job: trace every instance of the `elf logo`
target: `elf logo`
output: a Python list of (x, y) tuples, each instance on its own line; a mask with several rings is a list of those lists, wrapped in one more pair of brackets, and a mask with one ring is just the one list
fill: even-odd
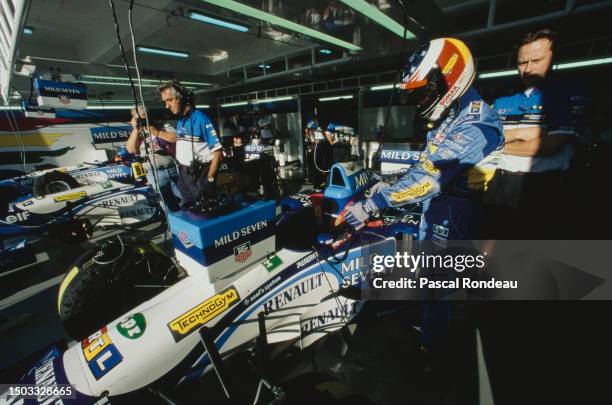
[(28, 212), (21, 212), (14, 215), (9, 215), (5, 218), (5, 222), (12, 224), (20, 222), (24, 222), (28, 220), (30, 213)]

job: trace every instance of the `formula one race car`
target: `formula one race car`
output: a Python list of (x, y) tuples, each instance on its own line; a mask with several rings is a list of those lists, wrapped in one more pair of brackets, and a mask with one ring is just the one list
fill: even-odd
[(82, 240), (91, 235), (94, 229), (115, 226), (131, 226), (159, 218), (160, 211), (157, 204), (157, 198), (151, 187), (146, 186), (142, 166), (138, 163), (126, 162), (117, 164), (85, 164), (69, 167), (34, 172), (27, 175), (0, 181), (0, 240), (34, 233), (38, 234), (49, 231), (53, 236), (70, 240)]
[[(304, 349), (320, 339), (346, 326), (362, 309), (362, 301), (345, 292), (366, 282), (373, 254), (395, 254), (397, 239), (417, 235), (418, 218), (405, 211), (399, 211), (390, 219), (378, 221), (358, 234), (341, 236), (335, 240), (328, 235), (315, 236), (337, 217), (346, 204), (361, 197), (374, 181), (367, 170), (357, 170), (349, 164), (337, 164), (332, 167), (331, 180), (324, 192), (306, 193), (284, 199), (281, 204), (282, 215), (277, 219), (273, 201), (242, 202), (233, 212), (207, 219), (194, 212), (169, 213), (169, 220), (177, 263), (154, 249), (145, 249), (119, 240), (114, 246), (85, 259), (69, 272), (60, 286), (57, 309), (65, 316), (74, 301), (91, 301), (79, 307), (83, 316), (92, 307), (103, 309), (119, 299), (116, 295), (100, 293), (75, 297), (75, 291), (95, 291), (82, 285), (125, 269), (142, 267), (153, 273), (166, 265), (166, 274), (180, 265), (178, 280), (155, 296), (130, 309), (122, 308), (122, 313), (114, 313), (110, 321), (88, 317), (95, 321), (81, 325), (76, 335), (85, 333), (89, 336), (61, 353), (56, 349), (51, 350), (24, 375), (21, 382), (56, 388), (63, 384), (72, 384), (74, 403), (108, 403), (138, 400), (153, 394), (169, 403), (179, 387), (197, 380), (206, 372), (214, 369), (227, 397), (240, 404), (226, 370), (226, 363), (235, 356), (258, 347), (258, 351), (273, 344)], [(0, 398), (8, 404), (20, 403), (22, 397), (6, 392)], [(281, 392), (262, 375), (262, 383), (270, 388), (274, 398), (282, 397)], [(56, 391), (32, 403), (43, 403), (59, 397)]]

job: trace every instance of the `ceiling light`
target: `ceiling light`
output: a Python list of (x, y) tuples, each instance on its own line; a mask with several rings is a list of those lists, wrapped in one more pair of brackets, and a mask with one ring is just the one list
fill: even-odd
[(607, 58), (595, 59), (580, 61), (573, 62), (563, 63), (556, 65), (553, 69), (559, 70), (566, 69), (591, 66), (612, 63), (612, 56)]
[[(608, 57), (606, 58), (602, 58), (571, 62), (561, 63), (553, 66), (553, 70), (573, 69), (574, 68), (586, 67), (612, 63), (612, 57)], [(478, 78), (483, 79), (499, 77), (510, 76), (518, 74), (518, 70), (506, 70), (504, 71), (490, 72), (479, 74)]]
[(21, 110), (23, 109), (19, 106), (6, 106), (0, 105), (0, 110)]
[(206, 104), (202, 104), (194, 106), (197, 108), (200, 108), (205, 109), (210, 107), (210, 105)]
[(408, 30), (405, 30), (403, 26), (383, 12), (377, 7), (364, 0), (340, 0), (345, 4), (371, 19), (383, 27), (389, 30), (400, 37), (404, 37), (404, 32), (406, 33), (405, 38), (408, 39), (412, 39), (416, 38), (415, 35)]
[(84, 109), (89, 110), (124, 110), (133, 109), (135, 105), (127, 105), (123, 106), (115, 105), (110, 106), (106, 105), (104, 106), (88, 106)]
[(380, 85), (371, 87), (370, 90), (375, 91), (386, 90), (394, 88), (394, 87), (397, 88), (398, 87), (397, 83), (396, 85), (390, 84), (386, 84), (388, 85)]
[(297, 32), (322, 41), (353, 51), (358, 51), (363, 48), (326, 34), (311, 28), (306, 27), (289, 20), (265, 12), (257, 8), (251, 7), (234, 0), (201, 0), (203, 1), (234, 12), (264, 21), (268, 22), (273, 25)]
[(212, 17), (192, 11), (188, 12), (188, 16), (192, 19), (202, 22), (237, 31), (242, 32), (248, 32), (250, 27), (243, 25), (234, 23), (220, 19)]
[(479, 74), (478, 78), (483, 79), (499, 77), (510, 76), (517, 74), (517, 70), (504, 70), (506, 71), (491, 72)]
[(292, 96), (282, 96), (284, 97), (269, 98), (265, 99), (253, 100), (251, 102), (252, 104), (269, 103), (281, 101), (291, 100), (295, 98)]
[(242, 102), (235, 102), (231, 103), (221, 104), (221, 107), (228, 107), (243, 106), (248, 104), (247, 100)]
[(185, 52), (171, 50), (167, 50), (156, 48), (147, 47), (141, 46), (137, 46), (137, 50), (144, 53), (149, 53), (175, 57), (181, 58), (185, 58), (189, 57), (189, 53)]
[(27, 35), (33, 35), (33, 33), (34, 29), (30, 27), (24, 27), (23, 29), (23, 33)]
[[(131, 86), (131, 85), (128, 81), (127, 83), (121, 82), (103, 82), (97, 81), (83, 80), (79, 80), (80, 83), (91, 84), (100, 85), (121, 86)], [(142, 87), (158, 87), (158, 85), (154, 84), (148, 84), (144, 83), (143, 82)], [(133, 85), (137, 86), (139, 85), (136, 81)]]
[[(128, 77), (103, 76), (92, 75), (81, 75), (80, 78), (87, 79), (115, 80), (124, 81), (129, 81)], [(164, 80), (158, 79), (142, 79), (143, 84), (144, 83), (160, 85)], [(209, 83), (201, 82), (179, 81), (183, 84), (193, 85), (200, 86), (205, 86), (212, 85)], [(137, 82), (137, 78), (132, 78), (136, 84)]]
[(332, 53), (332, 51), (328, 49), (319, 49), (318, 52), (325, 55), (328, 55)]
[(265, 69), (263, 68), (267, 69), (270, 69), (271, 67), (271, 66), (266, 64), (262, 64), (258, 66), (260, 68)]
[(224, 50), (219, 50), (217, 51), (216, 51), (207, 56), (212, 62), (216, 62), (227, 59), (228, 57), (228, 52)]
[(342, 95), (340, 96), (328, 97), (324, 98), (320, 98), (317, 100), (322, 101), (332, 101), (346, 99), (352, 99), (353, 97), (353, 95)]

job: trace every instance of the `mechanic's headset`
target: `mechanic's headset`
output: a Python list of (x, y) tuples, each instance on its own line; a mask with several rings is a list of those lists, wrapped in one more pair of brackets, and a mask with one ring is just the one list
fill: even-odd
[(170, 83), (171, 87), (176, 91), (181, 107), (181, 114), (184, 107), (188, 105), (194, 108), (195, 106), (194, 96), (193, 92), (188, 89), (183, 85), (179, 82), (173, 79)]

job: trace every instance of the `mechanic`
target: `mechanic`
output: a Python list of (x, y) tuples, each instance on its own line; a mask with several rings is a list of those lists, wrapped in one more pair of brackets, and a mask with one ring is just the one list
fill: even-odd
[(317, 119), (310, 119), (307, 123), (305, 130), (305, 136), (313, 141), (309, 158), (311, 165), (309, 169), (309, 182), (315, 187), (321, 187), (324, 183), (331, 166), (333, 162), (332, 157), (332, 147), (334, 141), (330, 133), (322, 129)]
[(459, 40), (451, 38), (434, 39), (423, 46), (410, 57), (405, 69), (400, 87), (414, 94), (417, 100), (416, 113), (428, 122), (431, 129), (427, 134), (427, 144), (420, 161), (393, 185), (380, 181), (370, 191), (370, 198), (347, 207), (336, 220), (336, 224), (346, 221), (353, 229), (361, 229), (370, 217), (389, 207), (401, 206), (423, 202), (423, 216), (420, 226), (420, 239), (441, 241), (478, 238), (481, 230), (481, 213), (480, 196), (494, 174), (503, 143), (503, 130), (499, 116), (484, 102), (478, 93), (471, 85), (475, 76), (475, 71), (472, 56), (466, 45)]
[(176, 137), (176, 157), (179, 163), (179, 179), (178, 184), (181, 197), (181, 208), (186, 209), (193, 206), (201, 193), (207, 196), (214, 195), (217, 171), (222, 158), (222, 147), (215, 129), (210, 119), (202, 112), (196, 109), (193, 93), (177, 81), (169, 81), (158, 88), (162, 100), (170, 111), (179, 117), (177, 124)]
[(565, 203), (573, 192), (563, 193), (564, 172), (568, 169), (573, 153), (574, 143), (580, 133), (588, 100), (583, 90), (574, 82), (555, 80), (552, 76), (555, 47), (555, 32), (545, 29), (525, 35), (519, 46), (517, 54), (517, 66), (523, 89), (513, 95), (496, 99), (494, 107), (502, 118), (504, 127), (505, 144), (498, 170), (485, 195), (488, 217), (487, 237), (498, 239), (555, 239), (562, 237), (566, 223), (559, 221), (569, 209)]
[(333, 162), (345, 162), (350, 161), (351, 151), (351, 143), (356, 137), (356, 130), (352, 127), (332, 122), (328, 124), (326, 131), (333, 140), (334, 138), (333, 147)]
[[(130, 123), (132, 127), (132, 131), (126, 143), (126, 149), (130, 153), (148, 157), (143, 166), (146, 171), (146, 175), (148, 183), (161, 193), (164, 202), (170, 211), (175, 211), (179, 209), (180, 193), (178, 187), (178, 173), (175, 158), (176, 134), (174, 128), (168, 123), (164, 123), (164, 130), (159, 130), (154, 125), (149, 125), (146, 130), (151, 136), (150, 150), (154, 156), (147, 156), (146, 146), (147, 138), (145, 133), (143, 137), (139, 135), (146, 125), (144, 107), (140, 105), (136, 108), (132, 109), (132, 119)], [(152, 160), (157, 172), (157, 183), (150, 162)], [(156, 187), (159, 183), (159, 189)]]

